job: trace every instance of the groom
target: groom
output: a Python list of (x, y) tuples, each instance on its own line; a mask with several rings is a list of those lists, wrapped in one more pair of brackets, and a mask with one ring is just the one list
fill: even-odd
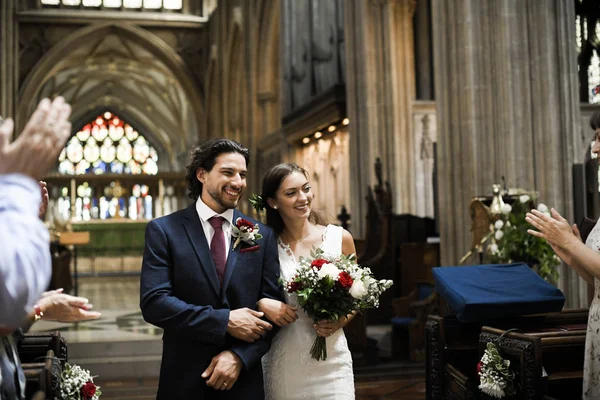
[(157, 399), (264, 399), (261, 358), (269, 349), (275, 331), (269, 323), (262, 319), (263, 314), (254, 310), (258, 300), (265, 297), (281, 300), (281, 292), (278, 285), (279, 265), (275, 234), (265, 226), (259, 223), (259, 232), (263, 237), (250, 244), (250, 239), (236, 244), (232, 237), (240, 218), (250, 220), (235, 209), (246, 186), (247, 165), (249, 160), (249, 151), (237, 142), (225, 139), (215, 139), (207, 142), (192, 151), (191, 164), (187, 167), (190, 195), (196, 201), (188, 208), (150, 222), (147, 227), (141, 278), (141, 311), (146, 321), (164, 329), (162, 361)]

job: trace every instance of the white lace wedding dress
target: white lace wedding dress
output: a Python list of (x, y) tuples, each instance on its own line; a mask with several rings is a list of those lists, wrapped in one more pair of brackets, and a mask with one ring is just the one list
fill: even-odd
[[(600, 281), (594, 278), (594, 297), (589, 309), (588, 323), (586, 337), (584, 365), (583, 384), (583, 399), (588, 400), (596, 400), (600, 399), (600, 307)], [(600, 252), (600, 220), (598, 221), (586, 239), (586, 245), (596, 251)]]
[[(333, 399), (346, 400), (355, 398), (352, 359), (343, 330), (338, 330), (331, 336), (326, 338), (327, 358), (324, 362), (311, 359), (310, 350), (316, 337), (312, 319), (300, 309), (297, 311), (299, 318), (295, 322), (282, 328), (274, 338), (270, 350), (262, 359), (266, 400), (298, 400), (302, 399), (319, 400)], [(341, 254), (343, 228), (328, 224), (323, 234), (323, 242), (321, 246), (325, 253), (336, 256)], [(279, 256), (282, 279), (287, 280), (295, 275), (297, 267), (296, 259), (288, 246), (279, 241)], [(291, 305), (298, 306), (295, 296), (285, 293), (286, 302)]]

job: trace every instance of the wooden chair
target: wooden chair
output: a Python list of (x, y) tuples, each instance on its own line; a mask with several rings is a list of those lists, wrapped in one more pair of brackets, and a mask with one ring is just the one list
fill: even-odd
[(395, 316), (391, 319), (392, 327), (392, 356), (395, 358), (404, 359), (409, 358), (414, 361), (421, 361), (425, 358), (424, 349), (425, 345), (424, 340), (424, 328), (428, 315), (437, 313), (438, 297), (434, 289), (434, 284), (426, 281), (416, 282), (415, 288), (409, 295), (393, 299), (392, 304)]

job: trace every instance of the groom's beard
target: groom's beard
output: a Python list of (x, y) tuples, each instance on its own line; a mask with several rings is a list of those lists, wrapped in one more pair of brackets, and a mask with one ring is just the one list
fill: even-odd
[(238, 195), (234, 200), (226, 193), (224, 188), (220, 191), (214, 190), (207, 190), (212, 199), (216, 202), (221, 206), (227, 209), (232, 209), (236, 208), (240, 198), (244, 190), (240, 190)]

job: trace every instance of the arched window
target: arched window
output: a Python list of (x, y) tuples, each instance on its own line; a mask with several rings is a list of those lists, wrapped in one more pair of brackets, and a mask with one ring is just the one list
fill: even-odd
[(600, 103), (600, 9), (597, 4), (597, 0), (574, 0), (576, 12), (576, 42), (578, 54), (579, 79), (580, 87), (580, 101), (584, 103), (596, 104)]
[(139, 10), (150, 10), (154, 11), (159, 10), (173, 10), (182, 11), (183, 0), (41, 0), (42, 6), (62, 6), (84, 8), (101, 8), (110, 9)]
[(142, 135), (130, 125), (117, 116), (107, 111), (84, 126), (71, 138), (59, 156), (58, 172), (62, 174), (102, 174), (106, 173), (125, 174), (139, 174), (156, 175), (158, 171), (157, 163), (158, 159), (157, 152)]

